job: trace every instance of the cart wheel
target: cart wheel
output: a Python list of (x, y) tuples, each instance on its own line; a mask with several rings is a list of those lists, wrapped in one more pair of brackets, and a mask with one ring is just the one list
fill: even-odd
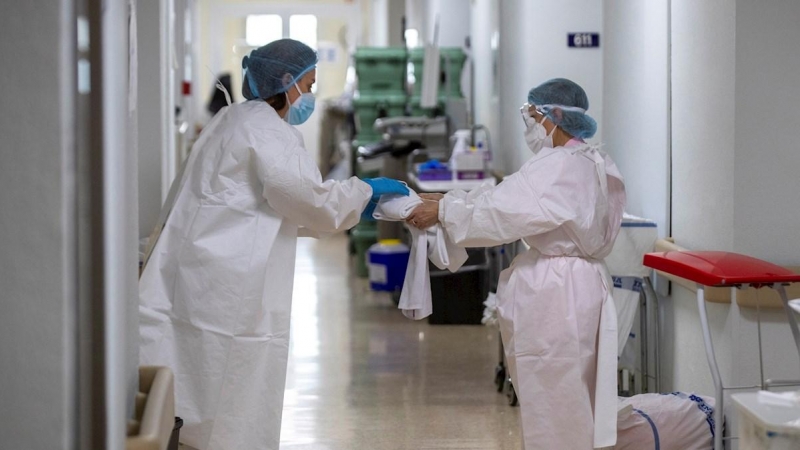
[(518, 397), (517, 396), (513, 384), (509, 378), (506, 383), (506, 388), (508, 400), (510, 406), (515, 407), (519, 405)]
[(506, 370), (502, 362), (496, 366), (495, 371), (495, 378), (494, 382), (498, 393), (502, 393), (504, 389), (505, 385), (506, 377), (507, 377)]

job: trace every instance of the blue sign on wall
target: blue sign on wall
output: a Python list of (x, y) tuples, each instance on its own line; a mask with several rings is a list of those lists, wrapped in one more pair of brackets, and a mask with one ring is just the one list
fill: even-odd
[(600, 37), (599, 33), (568, 33), (568, 47), (573, 48), (596, 48), (600, 47)]

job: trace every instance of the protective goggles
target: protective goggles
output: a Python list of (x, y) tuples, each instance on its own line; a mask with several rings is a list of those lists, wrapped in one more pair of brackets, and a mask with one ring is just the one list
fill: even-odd
[(530, 104), (529, 103), (525, 103), (520, 107), (520, 112), (524, 115), (528, 115), (530, 112), (531, 107), (533, 107), (536, 112), (540, 115), (546, 115), (546, 113), (545, 109), (539, 106)]
[(546, 113), (538, 106), (529, 104), (530, 103), (524, 103), (520, 109), (521, 117), (525, 125), (529, 127), (529, 121), (533, 118), (530, 112), (530, 108), (533, 107), (537, 114), (541, 115), (542, 117), (546, 117)]
[(525, 102), (520, 109), (524, 123), (527, 125), (528, 121), (526, 119), (531, 117), (530, 114), (530, 109), (532, 106), (538, 115), (547, 116), (548, 113), (554, 109), (559, 109), (563, 111), (575, 112), (583, 114), (586, 114), (586, 109), (574, 106), (570, 106), (554, 104), (534, 105)]

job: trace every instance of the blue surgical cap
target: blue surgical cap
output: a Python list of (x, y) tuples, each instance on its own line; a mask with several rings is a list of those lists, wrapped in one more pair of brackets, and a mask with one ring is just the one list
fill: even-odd
[(260, 98), (265, 99), (281, 93), (285, 92), (316, 66), (318, 59), (317, 53), (304, 43), (290, 39), (281, 39), (256, 49), (242, 59), (242, 66), (244, 70), (242, 95), (249, 100)]
[[(585, 113), (589, 106), (588, 98), (584, 90), (577, 84), (570, 80), (562, 78), (558, 78), (549, 80), (530, 90), (528, 96), (528, 103), (538, 106), (543, 110), (551, 121), (573, 136), (582, 139), (590, 138), (596, 133), (597, 127), (596, 121)], [(562, 112), (560, 120), (551, 112), (559, 108)]]

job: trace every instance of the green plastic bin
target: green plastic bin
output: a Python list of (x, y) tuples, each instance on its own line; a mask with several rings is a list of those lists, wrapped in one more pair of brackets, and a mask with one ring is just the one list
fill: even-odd
[(404, 47), (358, 47), (354, 55), (356, 73), (358, 80), (358, 86), (359, 92), (369, 94), (405, 94), (406, 65), (408, 53)]
[(370, 247), (377, 242), (378, 231), (377, 230), (377, 222), (370, 222), (362, 221), (354, 227), (351, 231), (350, 237), (355, 249), (355, 268), (357, 277), (365, 278), (369, 275), (367, 263), (368, 259), (368, 251)]
[(384, 117), (395, 117), (404, 116), (407, 100), (406, 95), (367, 95), (360, 93), (359, 97), (353, 99), (353, 106), (356, 118), (358, 136), (370, 136), (379, 134), (374, 129), (374, 123), (376, 119)]
[[(466, 58), (466, 55), (460, 47), (444, 47), (439, 49), (440, 53), (440, 81), (438, 93), (440, 97), (461, 98), (463, 97), (461, 86), (461, 76)], [(414, 69), (414, 75), (416, 80), (414, 86), (413, 96), (421, 96), (422, 90), (422, 81), (424, 66), (424, 48), (416, 48), (409, 51), (409, 60), (412, 64)], [(448, 78), (450, 82), (450, 88), (447, 92)]]

